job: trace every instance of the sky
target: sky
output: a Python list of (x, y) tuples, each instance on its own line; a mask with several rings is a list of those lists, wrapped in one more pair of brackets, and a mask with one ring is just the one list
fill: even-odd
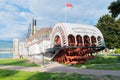
[[(109, 13), (108, 9), (107, 8), (110, 4), (112, 2), (117, 0), (0, 0), (0, 40), (14, 40), (12, 39), (17, 38), (21, 40), (22, 40), (26, 33), (30, 23), (31, 23), (33, 18), (37, 20), (37, 28), (38, 30), (43, 27), (45, 27), (54, 26), (56, 23), (61, 22), (65, 22), (65, 11), (66, 13), (66, 22), (73, 23), (85, 24), (90, 25), (95, 25), (101, 16), (102, 16)], [(71, 3), (73, 7), (66, 7), (65, 4), (67, 3)]]

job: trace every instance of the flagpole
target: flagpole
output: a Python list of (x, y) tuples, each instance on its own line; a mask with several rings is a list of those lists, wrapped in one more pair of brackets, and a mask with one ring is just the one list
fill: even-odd
[(66, 6), (65, 9), (65, 24), (66, 22), (66, 17), (67, 19), (66, 14)]
[(73, 7), (71, 3), (67, 3), (66, 0), (65, 1), (65, 14), (64, 19), (65, 17), (65, 24), (67, 21), (67, 7), (73, 8), (71, 7)]
[(64, 15), (65, 14), (64, 16), (65, 24), (67, 19), (66, 12), (66, 2), (67, 4), (66, 0), (65, 1), (65, 11)]

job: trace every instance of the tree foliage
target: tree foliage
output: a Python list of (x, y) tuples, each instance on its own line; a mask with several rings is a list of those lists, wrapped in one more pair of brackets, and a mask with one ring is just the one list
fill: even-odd
[(112, 17), (114, 17), (114, 18), (118, 16), (120, 13), (120, 0), (116, 0), (118, 1), (113, 1), (110, 5), (109, 7), (108, 5), (108, 10), (111, 10), (108, 12), (112, 13)]
[(107, 49), (108, 48), (119, 48), (120, 46), (120, 19), (114, 20), (116, 19), (110, 16), (111, 15), (105, 14), (107, 15), (103, 15), (98, 21), (97, 25), (96, 26), (100, 29), (103, 34), (105, 41)]

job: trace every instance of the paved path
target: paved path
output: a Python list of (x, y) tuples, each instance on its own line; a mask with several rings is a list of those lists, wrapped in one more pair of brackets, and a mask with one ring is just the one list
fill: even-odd
[(50, 72), (54, 73), (57, 72), (72, 73), (76, 73), (88, 75), (97, 75), (98, 76), (107, 75), (120, 76), (120, 69), (119, 71), (115, 70), (95, 70), (85, 69), (81, 69), (73, 67), (69, 67), (56, 63), (52, 62), (54, 63), (48, 64), (46, 64), (46, 67), (30, 67), (16, 66), (10, 66), (0, 65), (0, 69), (4, 69), (15, 70), (28, 71), (32, 72), (36, 71), (43, 72)]

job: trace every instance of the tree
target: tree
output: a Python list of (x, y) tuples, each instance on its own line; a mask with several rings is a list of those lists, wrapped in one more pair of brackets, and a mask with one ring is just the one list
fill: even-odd
[(108, 6), (108, 10), (111, 10), (109, 11), (112, 15), (113, 18), (114, 16), (114, 18), (118, 16), (120, 13), (120, 0), (116, 0), (118, 1), (114, 1)]
[(116, 43), (117, 48), (120, 48), (120, 18), (118, 19), (117, 19), (113, 25), (113, 28), (115, 37), (117, 37), (117, 39), (115, 43)]
[(96, 27), (98, 27), (101, 31), (104, 37), (106, 46), (108, 48), (116, 48), (120, 47), (120, 35), (119, 37), (120, 33), (120, 19), (116, 20), (114, 19), (116, 18), (111, 17), (111, 16), (107, 14), (105, 15), (104, 15), (99, 19), (97, 24)]
[(116, 19), (115, 19), (120, 13), (120, 0), (116, 0), (118, 1), (113, 1), (108, 7), (108, 9), (111, 14), (111, 16), (108, 14), (104, 15), (99, 19), (97, 25), (96, 23), (96, 27), (98, 27), (101, 31), (102, 32), (105, 39), (105, 43), (107, 48), (120, 48), (120, 18)]

